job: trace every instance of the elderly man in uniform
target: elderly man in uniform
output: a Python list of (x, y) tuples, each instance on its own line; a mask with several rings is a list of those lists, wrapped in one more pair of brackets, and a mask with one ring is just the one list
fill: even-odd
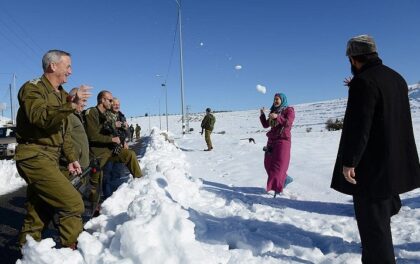
[(43, 231), (50, 215), (51, 209), (57, 212), (59, 217), (59, 229), (61, 245), (65, 247), (76, 248), (77, 237), (82, 230), (82, 222), (81, 215), (84, 209), (81, 197), (68, 180), (60, 171), (58, 164), (61, 151), (63, 151), (69, 163), (69, 169), (77, 173), (81, 173), (81, 167), (76, 158), (71, 144), (63, 146), (64, 138), (64, 127), (67, 117), (74, 112), (76, 100), (86, 100), (90, 95), (90, 87), (82, 85), (74, 96), (70, 96), (62, 87), (72, 73), (70, 53), (58, 50), (50, 50), (43, 56), (42, 63), (44, 74), (39, 78), (25, 83), (18, 92), (18, 99), (20, 107), (17, 114), (17, 127), (16, 136), (18, 144), (15, 157), (17, 170), (27, 183), (27, 213), (18, 239), (21, 245), (25, 244), (28, 234), (36, 240), (41, 240)]
[[(107, 117), (106, 112), (111, 109), (113, 97), (111, 92), (103, 90), (97, 95), (97, 106), (87, 109), (85, 114), (86, 122), (86, 131), (89, 139), (90, 153), (91, 158), (98, 158), (100, 161), (100, 168), (103, 168), (105, 164), (109, 161), (124, 163), (126, 165), (133, 177), (138, 178), (142, 176), (142, 173), (134, 151), (120, 147), (121, 142), (118, 136), (113, 135), (112, 126)], [(102, 182), (102, 172), (97, 172), (96, 174), (92, 175), (91, 180), (93, 186), (91, 194), (91, 201), (99, 201)]]
[(331, 187), (342, 193), (353, 195), (354, 210), (362, 245), (362, 263), (395, 263), (395, 259), (390, 224), (390, 218), (400, 210), (401, 204), (399, 194), (407, 192), (416, 188), (420, 187), (420, 166), (414, 138), (408, 95), (408, 87), (402, 76), (390, 68), (384, 65), (378, 55), (375, 43), (372, 37), (364, 34), (350, 39), (347, 44), (346, 54), (349, 59), (354, 77), (350, 80), (345, 80), (349, 87), (349, 94), (337, 159), (332, 180)]
[[(89, 144), (86, 132), (84, 126), (84, 120), (82, 116), (82, 112), (86, 104), (86, 100), (75, 100), (76, 108), (72, 114), (67, 117), (67, 124), (65, 130), (66, 136), (63, 138), (65, 139), (64, 144), (68, 144), (67, 143), (66, 139), (71, 139), (71, 143), (75, 154), (75, 157), (79, 163), (81, 167), (82, 171), (89, 166)], [(68, 177), (70, 173), (73, 174), (77, 172), (73, 171), (70, 172), (69, 163), (64, 155), (62, 155), (60, 161), (61, 168), (62, 172)], [(70, 96), (75, 96), (79, 88), (73, 88), (69, 93)]]

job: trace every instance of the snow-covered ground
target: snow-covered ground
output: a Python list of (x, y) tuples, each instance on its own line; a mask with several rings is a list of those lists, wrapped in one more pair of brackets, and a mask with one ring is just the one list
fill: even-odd
[[(158, 128), (151, 129), (150, 136), (145, 137), (147, 148), (140, 164), (146, 176), (123, 185), (104, 203), (99, 217), (93, 219), (85, 225), (86, 231), (79, 236), (78, 250), (55, 249), (53, 239), (45, 239), (40, 242), (29, 240), (23, 251), (23, 258), (17, 263), (233, 263), (360, 263), (360, 241), (353, 213), (351, 197), (336, 192), (329, 188), (334, 163), (337, 151), (340, 132), (327, 132), (323, 125), (328, 118), (341, 118), (344, 114), (346, 98), (332, 101), (295, 105), (296, 118), (292, 135), (292, 155), (289, 174), (295, 179), (278, 198), (274, 198), (265, 192), (266, 174), (263, 167), (263, 147), (266, 142), (265, 131), (258, 122), (259, 110), (216, 113), (215, 132), (212, 136), (214, 150), (210, 152), (201, 151), (206, 147), (203, 136), (199, 134), (201, 116), (196, 116), (190, 121), (191, 133), (185, 135), (169, 134), (174, 143), (166, 141)], [(392, 218), (392, 231), (398, 263), (420, 263), (420, 189), (402, 195), (403, 206), (399, 214)], [(3, 188), (2, 194), (17, 187), (19, 179), (12, 161), (4, 161), (0, 166), (3, 181), (0, 186), (7, 186), (7, 179), (15, 184), (13, 188)], [(420, 145), (420, 103), (418, 98), (411, 98), (416, 143)], [(158, 117), (132, 119), (131, 123), (141, 123), (144, 136), (149, 134), (149, 125), (159, 127)], [(179, 116), (170, 116), (169, 121), (170, 132), (180, 130)], [(250, 137), (255, 139), (256, 144), (247, 142)], [(166, 123), (162, 117), (162, 129)]]

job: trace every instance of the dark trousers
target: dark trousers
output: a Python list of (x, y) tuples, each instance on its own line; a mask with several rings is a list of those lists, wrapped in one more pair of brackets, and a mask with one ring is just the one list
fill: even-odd
[(401, 201), (398, 195), (393, 196), (385, 199), (374, 199), (361, 195), (353, 195), (355, 214), (361, 240), (362, 248), (362, 263), (379, 263), (383, 264), (390, 263), (395, 263), (395, 259), (390, 222), (391, 216), (397, 214), (401, 207)]

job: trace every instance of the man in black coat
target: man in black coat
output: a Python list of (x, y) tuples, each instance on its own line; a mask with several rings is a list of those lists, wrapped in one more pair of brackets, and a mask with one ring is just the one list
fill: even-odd
[(353, 195), (354, 209), (362, 245), (362, 263), (395, 263), (390, 224), (391, 216), (397, 214), (401, 206), (400, 194), (420, 187), (420, 166), (414, 138), (408, 94), (408, 88), (404, 79), (396, 72), (383, 64), (377, 53), (376, 46), (373, 38), (367, 35), (361, 35), (348, 40), (346, 54), (349, 58), (354, 79), (348, 82), (349, 94), (340, 143), (331, 185), (333, 189), (346, 194)]

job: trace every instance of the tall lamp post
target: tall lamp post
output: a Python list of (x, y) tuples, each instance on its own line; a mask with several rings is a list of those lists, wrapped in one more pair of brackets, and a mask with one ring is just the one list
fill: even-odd
[(161, 99), (160, 96), (158, 101), (159, 113), (159, 129), (161, 130), (162, 129), (161, 124), (161, 111), (160, 104), (161, 106), (160, 101), (161, 103)]
[(167, 93), (167, 88), (165, 83), (162, 83), (161, 86), (164, 87), (165, 91), (165, 109), (166, 125), (166, 129), (168, 133), (168, 108)]
[(186, 131), (184, 110), (184, 87), (183, 68), (183, 62), (182, 33), (182, 29), (181, 10), (181, 0), (175, 0), (178, 6), (178, 10), (179, 30), (179, 36), (180, 56), (180, 65), (181, 93), (181, 97), (182, 117), (182, 132), (184, 135)]

